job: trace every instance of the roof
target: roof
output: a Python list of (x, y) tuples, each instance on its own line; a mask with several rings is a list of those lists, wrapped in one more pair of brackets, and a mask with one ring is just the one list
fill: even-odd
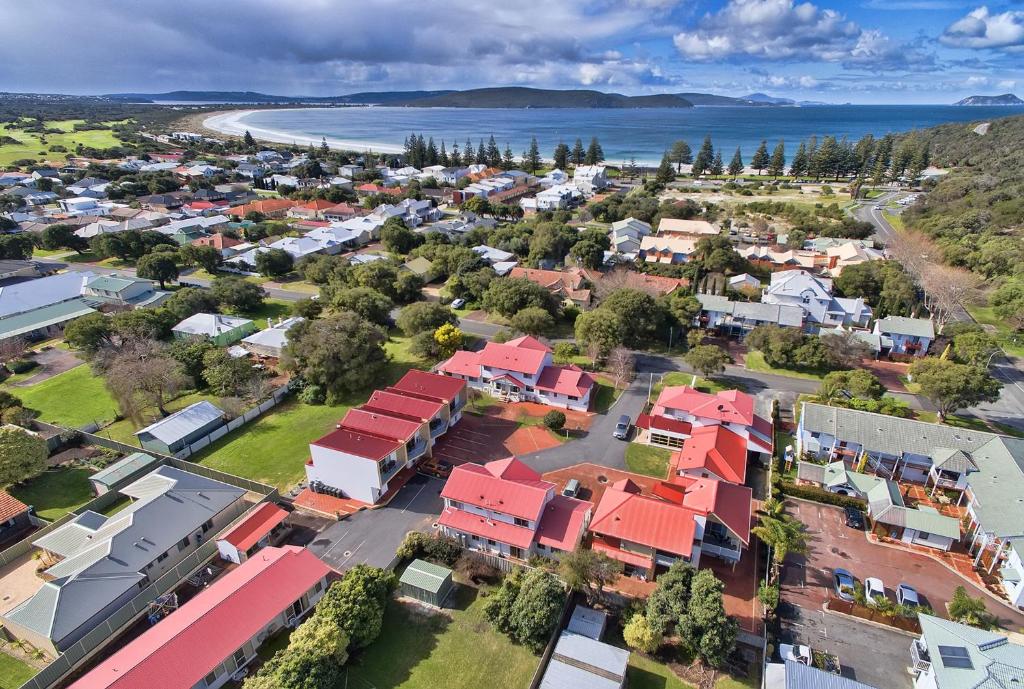
[(10, 284), (0, 287), (0, 319), (5, 319), (9, 317), (75, 299), (81, 296), (83, 286), (95, 277), (91, 272), (82, 273), (68, 272)]
[(567, 630), (573, 633), (582, 635), (592, 639), (599, 640), (606, 626), (607, 622), (608, 613), (580, 605), (576, 605), (573, 610), (570, 620), (567, 626)]
[(571, 632), (563, 630), (556, 645), (549, 664), (540, 685), (540, 689), (576, 689), (582, 687), (589, 689), (620, 689), (624, 683), (630, 655), (629, 651)]
[(420, 559), (414, 559), (407, 567), (400, 578), (400, 583), (410, 585), (416, 588), (438, 594), (451, 582), (452, 570)]
[(5, 491), (0, 490), (0, 522), (5, 522), (18, 516), (28, 511), (28, 506)]
[(176, 332), (213, 337), (239, 329), (253, 324), (253, 320), (219, 314), (197, 313), (183, 320), (171, 329)]
[(772, 273), (770, 284), (766, 291), (767, 295), (800, 296), (805, 292), (810, 292), (815, 299), (827, 301), (831, 299), (832, 283), (830, 279), (818, 277), (804, 270), (796, 269), (780, 271)]
[(433, 419), (445, 406), (444, 402), (427, 400), (417, 396), (409, 395), (397, 390), (375, 390), (362, 408), (369, 410), (376, 411), (427, 421)]
[(444, 400), (449, 403), (455, 400), (466, 387), (465, 381), (447, 376), (431, 373), (411, 368), (404, 376), (389, 389), (398, 391), (414, 393)]
[(268, 534), (286, 518), (288, 514), (284, 509), (272, 502), (264, 502), (248, 516), (218, 538), (232, 545), (241, 552), (246, 552)]
[(454, 352), (453, 356), (438, 366), (438, 370), (451, 374), (473, 377), (477, 377), (481, 375), (480, 364), (480, 352), (474, 352), (463, 350)]
[(402, 266), (417, 275), (422, 276), (429, 274), (432, 270), (432, 262), (423, 256), (411, 259)]
[(514, 457), (489, 462), (482, 466), (475, 464), (463, 464), (453, 470), (441, 493), (441, 497), (533, 521), (537, 521), (548, 498), (548, 493), (554, 490), (554, 484), (543, 480), (538, 473)]
[(420, 431), (423, 421), (413, 421), (400, 417), (392, 416), (376, 411), (358, 407), (349, 410), (338, 426), (357, 432), (361, 431), (404, 443)]
[(931, 320), (896, 316), (888, 316), (876, 321), (875, 328), (878, 332), (886, 334), (899, 334), (932, 339), (935, 337), (934, 324)]
[(509, 343), (503, 344), (488, 342), (480, 353), (479, 361), (482, 366), (501, 369), (533, 375), (538, 373), (543, 365), (547, 352), (524, 346), (516, 346)]
[(576, 301), (589, 301), (591, 297), (591, 291), (586, 285), (586, 280), (582, 271), (572, 268), (562, 271), (514, 267), (509, 274), (510, 278), (526, 279), (552, 292)]
[(692, 424), (674, 419), (664, 416), (654, 416), (647, 414), (639, 414), (635, 424), (638, 428), (658, 430), (662, 430), (684, 435), (689, 435), (692, 430)]
[(382, 459), (399, 449), (404, 443), (368, 432), (352, 429), (343, 426), (312, 442), (312, 445), (375, 461)]
[(452, 529), (525, 549), (529, 548), (533, 541), (533, 531), (528, 528), (501, 521), (489, 519), (483, 516), (450, 507), (445, 507), (438, 520), (439, 525)]
[(596, 533), (648, 546), (681, 556), (689, 556), (692, 552), (695, 529), (694, 512), (685, 507), (641, 494), (637, 486), (627, 480), (617, 483), (606, 489), (597, 507), (589, 529)]
[(145, 434), (157, 439), (165, 444), (169, 445), (199, 430), (216, 420), (223, 418), (225, 412), (208, 401), (202, 400), (172, 414), (138, 431), (134, 435), (139, 436)]
[(1024, 682), (1024, 646), (999, 633), (982, 630), (926, 614), (919, 614), (922, 636), (927, 646), (937, 687), (941, 689), (1002, 689)]
[(570, 551), (574, 549), (582, 533), (593, 506), (590, 502), (555, 494), (545, 506), (537, 529), (535, 533), (535, 540), (544, 546), (564, 551)]
[(213, 669), (267, 626), (271, 619), (285, 611), (299, 598), (330, 573), (330, 569), (306, 549), (296, 546), (267, 548), (226, 574), (181, 607), (71, 685), (71, 689), (184, 689), (194, 687)]
[(279, 323), (258, 331), (247, 336), (241, 340), (242, 343), (276, 349), (283, 349), (287, 344), (287, 333), (290, 328), (306, 319), (299, 317), (291, 317)]
[(544, 366), (534, 387), (539, 389), (563, 395), (582, 398), (588, 394), (595, 382), (591, 376), (575, 365), (566, 366)]
[(297, 205), (297, 202), (287, 199), (269, 199), (256, 201), (242, 205), (233, 207), (228, 211), (231, 215), (243, 217), (251, 212), (257, 212), (263, 214), (267, 214), (282, 211)]
[(659, 232), (700, 235), (716, 235), (720, 233), (719, 229), (707, 221), (701, 220), (670, 218), (662, 218), (659, 223), (658, 228)]
[(737, 390), (724, 390), (714, 394), (705, 393), (689, 385), (666, 387), (661, 391), (652, 411), (653, 415), (664, 414), (665, 408), (684, 412), (700, 418), (710, 418), (718, 421), (736, 423), (748, 426), (754, 423), (753, 398), (749, 395)]
[(136, 452), (125, 457), (97, 472), (89, 476), (89, 481), (109, 487), (114, 485), (147, 467), (159, 462), (157, 458), (143, 452)]
[(967, 480), (974, 498), (972, 509), (985, 531), (1001, 538), (1024, 537), (1024, 439), (997, 436), (970, 454), (980, 470), (968, 474)]
[(684, 476), (674, 476), (670, 482), (661, 482), (654, 485), (654, 492), (660, 497), (705, 515), (712, 515), (730, 530), (745, 544), (749, 544), (753, 497), (752, 490), (747, 487), (711, 478)]
[(729, 482), (743, 485), (745, 481), (747, 462), (747, 442), (745, 438), (720, 425), (711, 425), (693, 429), (690, 437), (685, 440), (682, 448), (672, 456), (671, 465), (675, 470), (685, 470), (704, 469)]
[(143, 283), (152, 286), (153, 283), (148, 280), (110, 275), (111, 276), (98, 276), (86, 283), (86, 287), (93, 290), (99, 290), (115, 292), (120, 292), (127, 288), (139, 283)]
[(873, 689), (873, 687), (837, 674), (824, 671), (812, 666), (805, 665), (788, 659), (785, 663), (785, 682), (784, 689)]
[[(64, 323), (73, 319), (96, 312), (87, 300), (80, 298), (76, 298), (42, 307), (15, 315), (0, 318), (0, 340), (21, 335), (52, 325)], [(3, 286), (0, 291), (8, 288)]]

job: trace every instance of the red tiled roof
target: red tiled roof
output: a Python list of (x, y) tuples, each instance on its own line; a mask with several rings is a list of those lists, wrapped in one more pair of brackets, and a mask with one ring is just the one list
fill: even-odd
[(341, 427), (360, 432), (369, 433), (405, 443), (420, 430), (423, 422), (417, 422), (360, 407), (358, 408), (350, 409), (340, 423)]
[(411, 368), (403, 377), (389, 389), (414, 393), (444, 400), (449, 403), (456, 399), (466, 386), (465, 381), (447, 376), (431, 373)]
[(296, 205), (296, 202), (288, 199), (269, 199), (265, 200), (261, 200), (230, 208), (229, 214), (234, 216), (243, 217), (251, 212), (256, 212), (264, 214), (272, 213), (287, 209)]
[(546, 352), (552, 352), (553, 350), (538, 339), (528, 335), (525, 335), (508, 341), (506, 344), (511, 346), (520, 347)]
[(692, 552), (695, 529), (694, 511), (679, 504), (675, 504), (629, 490), (623, 490), (619, 482), (605, 490), (589, 527), (592, 532), (655, 548), (662, 551), (682, 556), (689, 556)]
[(640, 414), (637, 419), (636, 424), (637, 428), (660, 430), (677, 433), (677, 434), (688, 435), (692, 432), (692, 426), (690, 423), (674, 419), (664, 416), (653, 416), (646, 414)]
[(242, 241), (225, 235), (221, 233), (216, 233), (211, 235), (198, 238), (190, 243), (194, 246), (210, 246), (219, 249), (229, 248), (243, 243)]
[(510, 344), (503, 344), (488, 342), (479, 355), (480, 365), (533, 375), (537, 374), (543, 364), (546, 352), (526, 347), (517, 347)]
[[(661, 487), (679, 486), (683, 505), (706, 515), (713, 515), (741, 539), (745, 544), (749, 544), (752, 507), (752, 490), (748, 487), (708, 478), (699, 478), (684, 476), (673, 476), (670, 485), (662, 482)], [(655, 487), (657, 492), (667, 498), (667, 493)]]
[(278, 505), (270, 502), (265, 502), (247, 518), (238, 524), (218, 539), (228, 542), (241, 552), (245, 552), (253, 546), (286, 518), (288, 513)]
[(460, 510), (445, 507), (437, 521), (440, 525), (470, 534), (504, 543), (524, 549), (529, 548), (533, 540), (533, 533), (529, 528), (517, 526), (513, 524), (494, 520), (489, 520), (484, 517)]
[(282, 548), (266, 548), (221, 578), (71, 685), (75, 689), (188, 689), (195, 686), (210, 672), (267, 625), (272, 618), (288, 609), (300, 596), (329, 574), (330, 569), (309, 551), (295, 545)]
[(325, 214), (359, 214), (362, 210), (347, 203), (342, 202), (331, 206), (325, 209)]
[(318, 211), (332, 208), (336, 205), (329, 201), (322, 199), (315, 199), (298, 206), (301, 208), (309, 210)]
[(387, 438), (374, 435), (368, 432), (354, 430), (342, 427), (337, 429), (315, 441), (312, 444), (317, 446), (376, 461), (387, 456), (401, 447), (403, 443)]
[(483, 466), (475, 464), (463, 464), (453, 470), (441, 493), (441, 497), (533, 521), (537, 520), (546, 501), (548, 492), (554, 488), (554, 484), (542, 480), (539, 474), (514, 458), (487, 463)]
[(5, 522), (27, 511), (29, 507), (5, 491), (0, 490), (0, 522)]
[[(761, 435), (768, 441), (768, 445), (765, 451), (772, 452), (774, 448), (774, 429), (772, 421), (763, 417), (759, 416), (755, 414), (753, 419), (752, 430)], [(758, 444), (763, 446), (766, 444), (758, 439)]]
[(564, 551), (572, 551), (575, 547), (583, 530), (587, 515), (594, 508), (592, 503), (556, 494), (545, 507), (535, 535), (535, 540), (544, 546)]
[(435, 417), (445, 406), (444, 402), (427, 400), (386, 390), (376, 390), (362, 407), (365, 409), (387, 413), (396, 413), (401, 416), (428, 421)]
[(595, 382), (591, 376), (576, 366), (546, 366), (539, 377), (535, 387), (564, 395), (579, 397), (584, 397), (593, 386)]
[(706, 469), (726, 481), (742, 485), (745, 481), (747, 462), (747, 439), (721, 425), (711, 425), (693, 429), (691, 436), (685, 440), (681, 449), (672, 455), (670, 464), (675, 471)]
[(509, 274), (509, 278), (519, 278), (528, 280), (546, 289), (554, 294), (560, 294), (577, 301), (589, 302), (591, 297), (591, 290), (585, 287), (585, 279), (581, 271), (573, 269), (566, 271), (560, 271), (524, 268), (517, 266), (512, 269)]
[(655, 404), (653, 414), (658, 415), (665, 408), (683, 411), (698, 417), (709, 418), (725, 422), (740, 423), (747, 426), (753, 425), (753, 398), (748, 394), (735, 390), (726, 390), (713, 394), (705, 393), (687, 385), (667, 387), (662, 390)]
[(439, 365), (439, 370), (449, 373), (473, 377), (477, 377), (481, 375), (480, 364), (480, 353), (461, 350), (455, 352), (451, 358)]

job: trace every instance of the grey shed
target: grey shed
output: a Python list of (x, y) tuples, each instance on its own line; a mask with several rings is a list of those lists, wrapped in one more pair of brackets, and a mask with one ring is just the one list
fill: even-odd
[(421, 560), (417, 559), (410, 563), (401, 576), (399, 590), (400, 595), (412, 598), (437, 608), (443, 607), (445, 601), (453, 588), (452, 577), (452, 570)]

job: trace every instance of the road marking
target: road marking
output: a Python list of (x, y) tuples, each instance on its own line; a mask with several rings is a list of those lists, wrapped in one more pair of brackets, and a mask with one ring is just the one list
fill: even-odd
[(350, 531), (344, 531), (342, 535), (323, 552), (322, 557), (325, 557), (351, 533)]
[(826, 639), (828, 638), (827, 629), (826, 619), (825, 614), (823, 610), (818, 612), (820, 612), (822, 619), (822, 625), (821, 630), (822, 636)]
[(411, 505), (416, 499), (419, 495), (431, 482), (425, 482), (421, 487), (416, 493), (409, 501), (407, 505), (400, 511), (400, 514), (406, 512)]

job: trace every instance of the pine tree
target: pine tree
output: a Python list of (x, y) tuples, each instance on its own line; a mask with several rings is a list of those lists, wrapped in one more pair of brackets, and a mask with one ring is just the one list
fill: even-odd
[(823, 140), (812, 160), (812, 166), (816, 174), (816, 178), (826, 177), (834, 173), (838, 180), (838, 172), (840, 167), (841, 155), (841, 151), (838, 143), (834, 136), (826, 136)]
[(323, 156), (327, 156), (331, 152), (325, 137), (323, 137), (320, 146), (320, 152)]
[(585, 151), (580, 138), (577, 138), (571, 153), (571, 159), (574, 165), (578, 166), (583, 164), (585, 157)]
[(655, 177), (656, 181), (662, 184), (667, 184), (675, 180), (675, 169), (674, 169), (668, 152), (666, 152), (662, 158)]
[(740, 147), (737, 147), (734, 155), (728, 167), (728, 174), (734, 177), (740, 176), (743, 172), (744, 168)]
[(857, 176), (864, 176), (868, 174), (870, 170), (870, 164), (872, 160), (876, 143), (873, 135), (869, 133), (861, 138), (854, 147), (855, 167), (853, 171)]
[(469, 138), (467, 138), (465, 146), (463, 150), (463, 164), (468, 167), (470, 165), (474, 164), (474, 148)]
[(785, 169), (785, 145), (783, 140), (780, 140), (773, 151), (772, 155), (768, 164), (768, 171), (774, 178), (782, 175)]
[(532, 137), (530, 145), (528, 150), (524, 152), (523, 157), (524, 166), (532, 175), (541, 165), (541, 160), (538, 143), (536, 137)]
[(249, 149), (255, 148), (256, 143), (254, 138), (249, 131), (250, 130), (245, 130), (243, 141), (245, 147)]
[(710, 168), (713, 158), (713, 147), (710, 135), (706, 135), (704, 139), (701, 147), (693, 163), (692, 174), (696, 177), (702, 175)]
[(426, 147), (425, 161), (425, 166), (437, 165), (439, 156), (437, 148), (432, 137), (430, 137)]
[(512, 170), (515, 166), (514, 157), (510, 146), (507, 142), (501, 162), (501, 167), (506, 170)]
[(677, 172), (681, 172), (681, 166), (685, 164), (690, 164), (693, 160), (692, 151), (688, 143), (684, 140), (677, 140), (673, 145), (669, 153), (670, 159), (677, 165)]
[(491, 135), (486, 148), (487, 162), (490, 167), (500, 167), (502, 163), (502, 157), (500, 149), (497, 145), (493, 135)]
[(439, 157), (438, 160), (440, 165), (447, 167), (450, 165), (450, 159), (446, 151), (446, 147), (443, 139), (441, 142)]
[(603, 151), (596, 137), (592, 137), (591, 141), (587, 149), (585, 159), (585, 164), (590, 165), (595, 165), (605, 160)]
[(458, 144), (456, 140), (453, 144), (452, 151), (450, 157), (450, 165), (453, 167), (458, 167), (462, 165), (462, 160)]
[(872, 182), (879, 185), (885, 181), (890, 167), (894, 140), (893, 135), (886, 135), (878, 144), (875, 150), (872, 167)]
[(487, 165), (488, 163), (488, 158), (486, 149), (484, 143), (483, 139), (480, 139), (476, 154), (475, 163)]
[(563, 142), (559, 142), (559, 144), (555, 147), (553, 157), (554, 167), (565, 171), (568, 167), (570, 152), (569, 147)]
[(758, 171), (758, 175), (761, 175), (762, 171), (769, 165), (769, 159), (766, 140), (762, 140), (751, 161), (751, 166)]
[(817, 167), (818, 161), (817, 155), (818, 147), (817, 137), (812, 135), (809, 140), (806, 152), (807, 157), (806, 170), (807, 174), (817, 179), (820, 177), (820, 172)]
[(711, 176), (722, 176), (724, 173), (723, 161), (720, 150), (715, 153), (710, 170)]
[(807, 157), (806, 146), (804, 142), (801, 142), (791, 164), (789, 172), (790, 176), (795, 178), (804, 175), (807, 171)]

